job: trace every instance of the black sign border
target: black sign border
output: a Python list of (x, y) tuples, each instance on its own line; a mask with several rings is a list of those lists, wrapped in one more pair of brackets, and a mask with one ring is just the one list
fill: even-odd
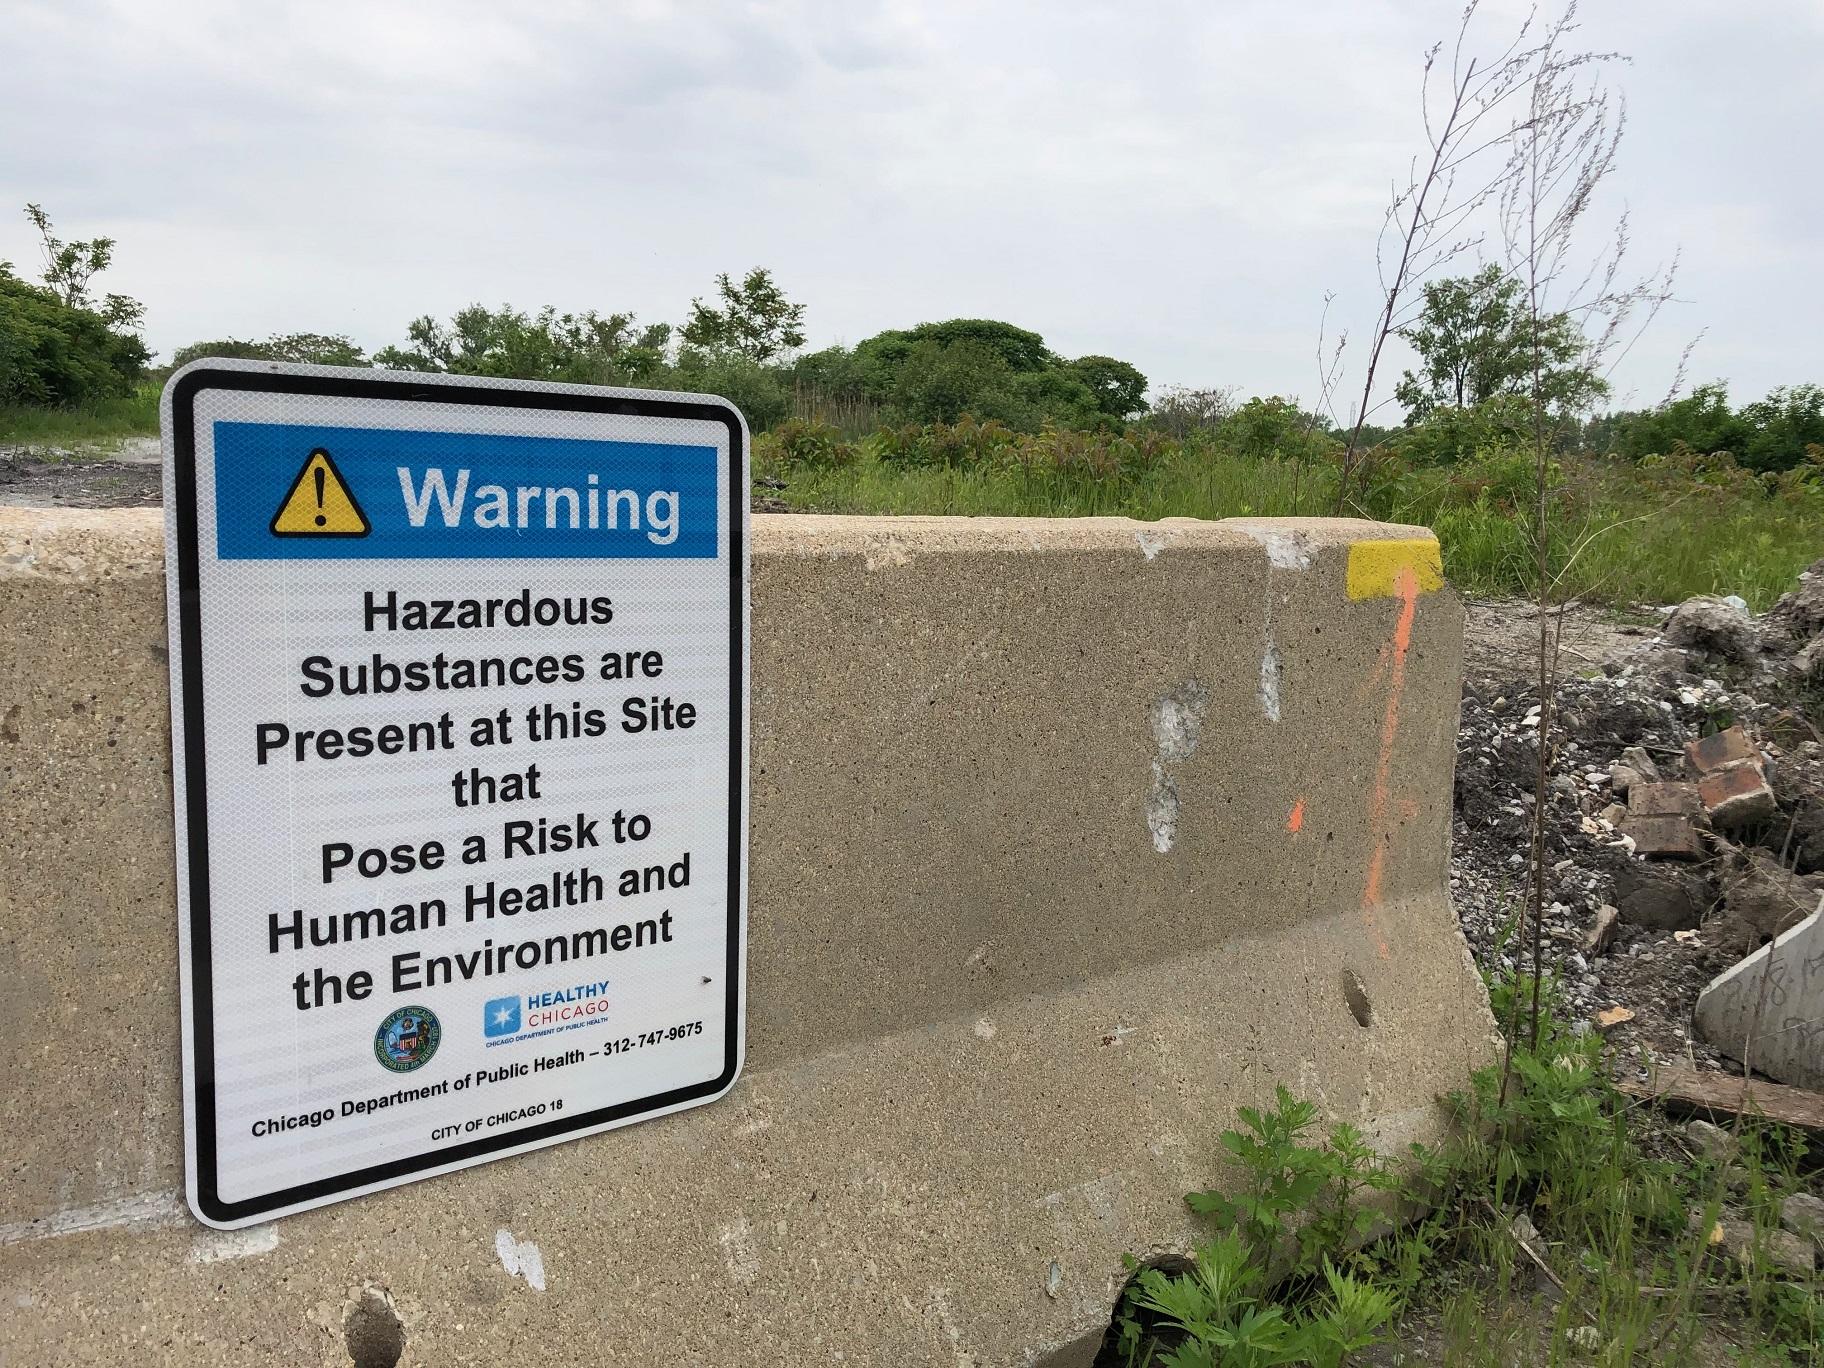
[[(584, 1131), (712, 1097), (732, 1085), (741, 1061), (743, 791), (746, 766), (744, 703), (746, 453), (743, 426), (734, 410), (720, 403), (604, 393), (507, 388), (458, 380), (432, 383), (374, 377), (203, 367), (184, 372), (171, 386), (172, 474), (178, 557), (179, 647), (183, 681), (184, 781), (176, 800), (184, 805), (188, 851), (192, 1044), (193, 1133), (196, 1150), (194, 1204), (207, 1220), (238, 1225), (262, 1215), (325, 1202), (342, 1194)], [(386, 400), (696, 420), (721, 423), (728, 433), (729, 657), (729, 802), (725, 1057), (722, 1072), (705, 1082), (384, 1163), (238, 1201), (223, 1201), (218, 1192), (213, 982), (196, 467), (196, 398), (210, 390)]]

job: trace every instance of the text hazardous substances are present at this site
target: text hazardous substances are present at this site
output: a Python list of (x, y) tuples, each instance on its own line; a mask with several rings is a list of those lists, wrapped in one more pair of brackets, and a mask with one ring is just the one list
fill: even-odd
[(723, 401), (697, 397), (207, 361), (177, 373), (163, 405), (188, 1185), (192, 1210), (210, 1225), (235, 1227), (715, 1100), (733, 1084), (744, 1050), (747, 630), (747, 439), (740, 415)]

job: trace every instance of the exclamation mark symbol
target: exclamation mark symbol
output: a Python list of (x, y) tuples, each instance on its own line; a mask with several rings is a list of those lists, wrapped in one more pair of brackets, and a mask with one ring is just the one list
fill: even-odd
[(327, 519), (322, 510), (324, 505), (325, 489), (325, 468), (320, 463), (313, 470), (316, 500), (319, 511), (314, 520), (316, 526), (321, 527), (326, 525)]

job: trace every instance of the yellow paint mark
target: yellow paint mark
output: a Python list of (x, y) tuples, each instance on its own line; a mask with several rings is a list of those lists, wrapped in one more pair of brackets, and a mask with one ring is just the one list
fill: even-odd
[(360, 537), (368, 534), (371, 526), (349, 487), (327, 452), (320, 447), (309, 454), (273, 519), (269, 530), (276, 536), (315, 536)]
[(1352, 600), (1401, 596), (1400, 580), (1402, 572), (1410, 572), (1417, 593), (1427, 593), (1441, 588), (1444, 582), (1439, 543), (1434, 539), (1360, 541), (1350, 544), (1346, 577), (1347, 595)]

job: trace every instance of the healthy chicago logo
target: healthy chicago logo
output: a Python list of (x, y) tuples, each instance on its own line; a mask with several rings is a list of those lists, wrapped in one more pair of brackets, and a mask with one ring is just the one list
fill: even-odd
[(519, 996), (499, 997), (485, 1002), (482, 1013), (484, 1036), (490, 1045), (518, 1038), (525, 1038), (598, 1024), (605, 1018), (610, 1006), (607, 991), (610, 981), (604, 980)]

